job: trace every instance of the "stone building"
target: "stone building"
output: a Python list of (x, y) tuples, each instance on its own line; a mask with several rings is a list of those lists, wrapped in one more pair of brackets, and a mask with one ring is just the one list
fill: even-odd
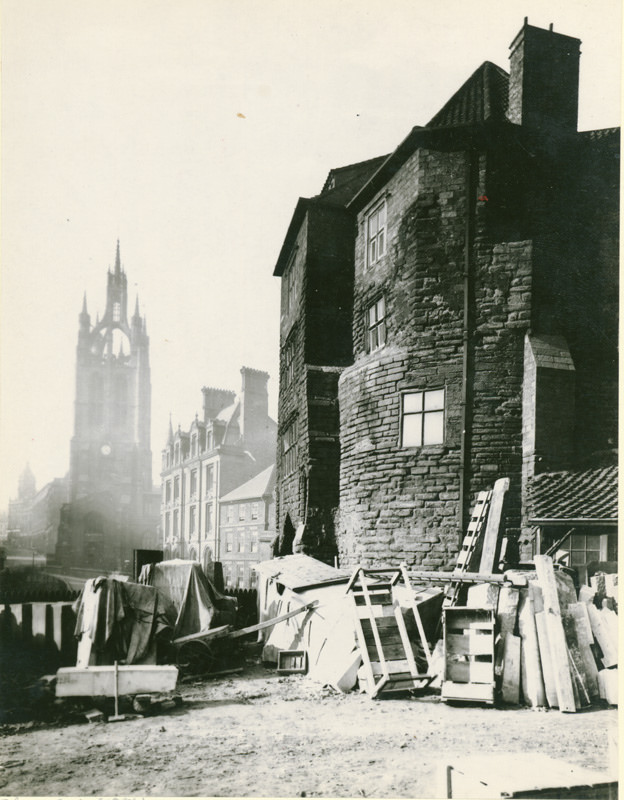
[(21, 543), (25, 546), (30, 546), (31, 516), (31, 506), (37, 492), (36, 487), (36, 479), (28, 463), (18, 478), (18, 486), (17, 495), (9, 501), (8, 510), (8, 530), (12, 543), (17, 544)]
[[(591, 468), (594, 456), (614, 448), (617, 435), (617, 308), (619, 197), (619, 129), (577, 132), (580, 40), (525, 22), (511, 45), (510, 73), (487, 61), (475, 71), (425, 127), (415, 127), (390, 156), (332, 172), (319, 196), (297, 204), (274, 274), (282, 278), (277, 516), (281, 553), (299, 549), (326, 558), (335, 547), (342, 565), (401, 562), (433, 569), (453, 564), (476, 493), (506, 475), (511, 481), (504, 517), (513, 555), (519, 542), (530, 553), (533, 537), (527, 509), (528, 484), (541, 472)], [(327, 481), (313, 496), (315, 466)], [(327, 448), (315, 464), (312, 448), (317, 441)], [(313, 225), (323, 212), (324, 231)]]
[(256, 574), (251, 566), (271, 558), (273, 541), (275, 537), (275, 504), (274, 499), (275, 477), (275, 465), (273, 464), (220, 499), (221, 552), (220, 557), (225, 585), (235, 588), (248, 589), (254, 588), (256, 583)]
[(200, 562), (207, 574), (212, 574), (212, 565), (223, 553), (218, 500), (274, 462), (276, 441), (276, 424), (268, 414), (268, 373), (243, 366), (241, 370), (242, 384), (239, 396), (233, 391), (208, 387), (203, 388), (203, 414), (201, 419), (196, 416), (188, 431), (182, 431), (179, 425), (175, 434), (170, 422), (168, 441), (162, 453), (162, 486), (161, 509), (162, 543), (165, 558), (189, 558)]
[(106, 306), (103, 316), (92, 325), (85, 296), (79, 322), (76, 367), (76, 385), (74, 415), (74, 433), (71, 441), (69, 480), (69, 504), (62, 508), (56, 554), (57, 560), (66, 565), (118, 569), (127, 568), (132, 562), (134, 548), (153, 548), (158, 541), (158, 493), (152, 485), (152, 459), (150, 441), (151, 411), (151, 391), (148, 338), (145, 319), (140, 315), (137, 296), (133, 317), (128, 321), (127, 276), (121, 265), (118, 241), (114, 269), (108, 271)]

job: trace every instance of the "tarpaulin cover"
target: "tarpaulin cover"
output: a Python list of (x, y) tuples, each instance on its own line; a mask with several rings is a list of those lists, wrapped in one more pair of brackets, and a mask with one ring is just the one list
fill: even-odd
[[(75, 606), (77, 616), (75, 630), (76, 638), (91, 642), (86, 656), (87, 664), (100, 665), (112, 664), (116, 660), (129, 664), (156, 663), (156, 641), (158, 637), (172, 631), (176, 620), (176, 612), (170, 601), (153, 587), (104, 577), (86, 582)], [(79, 660), (84, 648), (79, 646)]]
[(144, 566), (139, 577), (139, 583), (154, 586), (172, 602), (177, 612), (177, 618), (174, 631), (174, 638), (198, 632), (222, 625), (235, 623), (237, 606), (237, 599), (222, 594), (216, 590), (197, 562), (187, 560), (176, 559)]

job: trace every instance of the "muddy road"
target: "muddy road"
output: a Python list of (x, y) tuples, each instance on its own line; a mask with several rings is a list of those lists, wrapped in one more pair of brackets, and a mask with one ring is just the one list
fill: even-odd
[(445, 705), (434, 694), (417, 698), (406, 695), (374, 701), (364, 694), (341, 695), (297, 675), (280, 677), (271, 669), (256, 663), (239, 674), (218, 678), (186, 681), (179, 684), (183, 705), (155, 715), (112, 723), (88, 723), (82, 713), (63, 721), (1, 726), (0, 731), (0, 795), (112, 796), (365, 797), (441, 797), (440, 768), (465, 755), (541, 753), (584, 767), (605, 771), (615, 764), (617, 743), (617, 709), (599, 709), (573, 714), (548, 711)]

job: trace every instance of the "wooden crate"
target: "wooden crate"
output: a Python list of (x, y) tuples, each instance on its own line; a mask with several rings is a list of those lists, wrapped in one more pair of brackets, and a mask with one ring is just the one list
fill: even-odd
[(279, 652), (278, 651), (277, 672), (280, 674), (306, 674), (308, 667), (307, 651), (303, 650), (284, 650)]
[(442, 700), (479, 701), (489, 703), (494, 703), (495, 678), (494, 673), (494, 640), (495, 620), (493, 608), (447, 607), (443, 611), (444, 672), (442, 686)]

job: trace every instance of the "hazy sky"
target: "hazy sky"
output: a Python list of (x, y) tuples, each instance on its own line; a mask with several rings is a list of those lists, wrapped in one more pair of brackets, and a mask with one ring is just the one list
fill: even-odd
[(104, 310), (107, 268), (113, 265), (117, 237), (129, 282), (131, 310), (137, 290), (151, 340), (153, 478), (156, 482), (170, 414), (186, 428), (200, 407), (202, 385), (240, 390), (242, 364), (269, 371), (270, 408), (275, 416), (278, 384), (279, 280), (271, 276), (297, 197), (318, 194), (330, 169), (392, 151), (415, 124), (425, 124), (482, 62), (488, 59), (508, 69), (508, 47), (527, 15), (530, 23), (582, 38), (579, 129), (592, 129), (620, 124), (620, 0), (316, 0), (2, 0), (2, 246), (0, 400), (0, 509), (16, 491), (18, 474), (29, 461), (39, 486), (67, 472), (72, 431), (75, 354), (79, 314), (85, 289), (92, 319)]

